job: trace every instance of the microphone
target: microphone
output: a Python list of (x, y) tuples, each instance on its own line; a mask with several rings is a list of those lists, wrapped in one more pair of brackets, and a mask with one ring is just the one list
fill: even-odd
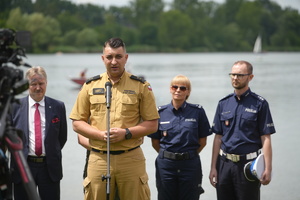
[(105, 83), (106, 92), (105, 94), (106, 100), (106, 104), (107, 108), (110, 108), (111, 102), (111, 96), (112, 98), (111, 89), (112, 86), (111, 81), (110, 83), (109, 81)]

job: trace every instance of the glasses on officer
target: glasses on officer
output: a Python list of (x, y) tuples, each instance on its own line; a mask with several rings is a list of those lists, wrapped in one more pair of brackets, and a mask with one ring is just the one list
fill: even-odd
[(246, 76), (251, 75), (252, 74), (241, 74), (233, 73), (229, 73), (229, 77), (231, 78), (235, 78), (236, 76), (237, 79), (241, 79)]
[(171, 88), (176, 91), (179, 87), (180, 91), (186, 91), (187, 89), (187, 87), (183, 86), (172, 85)]

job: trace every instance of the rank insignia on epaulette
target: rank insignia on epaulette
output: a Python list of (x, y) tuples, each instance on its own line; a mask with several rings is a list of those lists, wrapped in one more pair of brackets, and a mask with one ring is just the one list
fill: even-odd
[(139, 77), (132, 75), (129, 77), (134, 80), (141, 81), (139, 82), (145, 83), (145, 79), (143, 77)]
[(104, 88), (93, 88), (93, 95), (103, 95), (104, 93)]
[(89, 78), (86, 82), (86, 84), (88, 84), (92, 81), (97, 80), (103, 78), (99, 75), (98, 75), (96, 76), (95, 76), (91, 78)]

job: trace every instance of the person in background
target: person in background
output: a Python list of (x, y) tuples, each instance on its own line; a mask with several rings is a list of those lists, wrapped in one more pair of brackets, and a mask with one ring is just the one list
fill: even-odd
[[(47, 76), (45, 70), (41, 67), (31, 67), (26, 73), (26, 78), (29, 83), (29, 96), (20, 99), (20, 104), (16, 103), (13, 106), (12, 118), (14, 127), (23, 131), (23, 152), (37, 187), (38, 192), (42, 200), (60, 200), (60, 181), (63, 177), (62, 162), (62, 150), (67, 140), (67, 130), (66, 111), (64, 103), (58, 100), (45, 96), (47, 85)], [(14, 163), (12, 163), (12, 177), (14, 188), (14, 200), (27, 200), (27, 194), (23, 186), (19, 172)]]
[(83, 178), (84, 180), (87, 176), (87, 172), (88, 160), (90, 153), (91, 147), (90, 149), (89, 143), (89, 139), (79, 134), (77, 134), (78, 143), (83, 147), (86, 149), (86, 158), (83, 174)]
[(187, 100), (191, 93), (191, 85), (190, 81), (186, 76), (178, 75), (173, 78), (170, 85), (170, 92), (172, 96), (172, 100), (170, 104), (165, 105), (158, 108), (160, 117), (158, 131), (147, 136), (151, 138), (153, 148), (159, 153), (155, 163), (156, 171), (156, 184), (158, 192), (158, 200), (199, 200), (200, 194), (204, 192), (202, 186), (202, 168), (199, 154), (206, 145), (207, 137), (211, 134), (210, 125), (203, 107), (197, 104), (188, 103)]
[[(83, 147), (86, 149), (86, 158), (84, 168), (83, 174), (83, 178), (84, 180), (87, 176), (87, 170), (89, 157), (91, 148), (90, 149), (89, 143), (89, 139), (79, 134), (77, 134), (78, 139), (78, 143)], [(120, 200), (118, 196), (118, 192), (116, 191), (115, 199), (113, 200)], [(83, 190), (84, 192), (86, 191), (84, 190)], [(117, 188), (116, 189), (117, 191)]]
[[(87, 176), (84, 181), (85, 193), (85, 199), (101, 200), (106, 198), (107, 194), (106, 181), (102, 181), (102, 176), (107, 174), (107, 139), (109, 136), (110, 146), (110, 165), (111, 169), (110, 190), (110, 200), (114, 199), (117, 187), (119, 199), (144, 200), (150, 200), (150, 190), (148, 184), (148, 176), (146, 172), (145, 159), (143, 152), (140, 146), (143, 142), (143, 137), (157, 130), (159, 116), (156, 108), (155, 99), (150, 84), (144, 80), (125, 71), (125, 67), (128, 57), (126, 50), (125, 43), (119, 38), (112, 38), (104, 43), (102, 59), (106, 67), (106, 72), (92, 78), (85, 83), (79, 93), (69, 118), (73, 119), (73, 128), (75, 132), (89, 139), (89, 145), (91, 149), (89, 157)], [(107, 132), (107, 107), (105, 93), (105, 86), (108, 81), (112, 84), (111, 90), (110, 121), (110, 126), (109, 135)]]
[[(249, 87), (249, 83), (253, 78), (253, 67), (248, 61), (238, 61), (233, 64), (230, 75), (231, 83), (234, 89), (234, 93), (230, 94), (219, 101), (213, 123), (212, 130), (215, 134), (213, 145), (211, 168), (209, 178), (212, 185), (216, 188), (218, 200), (260, 200), (260, 188), (261, 184), (266, 185), (270, 183), (272, 170), (272, 157), (271, 134), (275, 133), (275, 130), (268, 103), (264, 98), (252, 92)], [(265, 160), (265, 168), (261, 180), (248, 181), (244, 174), (244, 166), (250, 161), (254, 160), (260, 153), (261, 148), (263, 152)]]

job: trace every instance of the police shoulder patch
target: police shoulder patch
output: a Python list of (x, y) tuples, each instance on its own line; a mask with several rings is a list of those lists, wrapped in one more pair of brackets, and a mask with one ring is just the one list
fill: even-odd
[(87, 80), (86, 83), (87, 84), (91, 83), (90, 82), (103, 78), (99, 75), (92, 77)]
[(131, 75), (130, 78), (134, 80), (141, 81), (139, 82), (145, 83), (146, 80), (142, 77), (138, 77), (134, 75)]

